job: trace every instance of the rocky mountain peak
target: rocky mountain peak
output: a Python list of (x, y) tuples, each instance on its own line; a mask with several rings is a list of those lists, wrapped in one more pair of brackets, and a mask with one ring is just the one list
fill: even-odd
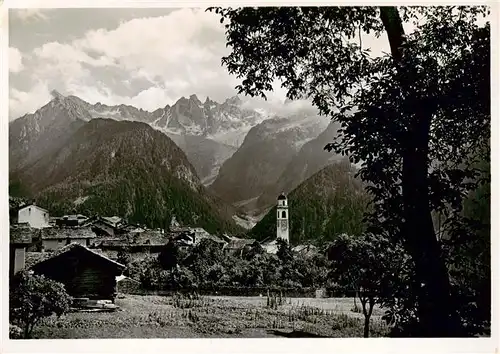
[(226, 99), (225, 103), (229, 105), (239, 105), (243, 102), (242, 101), (236, 94), (235, 96), (231, 97), (227, 99)]
[(197, 103), (199, 102), (200, 104), (201, 102), (198, 98), (196, 94), (193, 94), (189, 97), (190, 101), (193, 101)]

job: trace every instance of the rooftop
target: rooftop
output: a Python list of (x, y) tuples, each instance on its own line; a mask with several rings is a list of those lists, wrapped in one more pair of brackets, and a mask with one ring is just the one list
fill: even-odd
[(87, 252), (92, 255), (96, 256), (112, 264), (117, 268), (123, 270), (126, 266), (113, 260), (107, 257), (103, 254), (95, 250), (90, 249), (77, 243), (72, 243), (70, 244), (50, 253), (47, 252), (48, 256), (41, 256), (42, 260), (32, 264), (31, 267), (38, 266), (46, 262), (51, 261), (68, 252), (76, 252), (80, 251)]
[(42, 239), (66, 239), (71, 238), (76, 239), (89, 238), (95, 238), (96, 234), (92, 230), (90, 227), (73, 227), (75, 228), (67, 227), (54, 227), (42, 229), (41, 234)]
[(21, 207), (20, 207), (19, 211), (20, 210), (30, 207), (34, 207), (41, 210), (45, 212), (49, 212), (45, 209), (40, 207), (40, 206), (33, 204), (29, 204), (31, 205), (25, 205)]
[(224, 248), (235, 249), (239, 249), (252, 244), (257, 241), (254, 239), (237, 239), (233, 238), (233, 239), (228, 242), (228, 243), (224, 245)]
[(35, 237), (37, 232), (40, 232), (40, 230), (28, 227), (10, 227), (10, 243), (13, 244), (31, 244), (32, 242), (32, 238)]
[(115, 216), (111, 216), (113, 217), (101, 217), (102, 220), (109, 223), (113, 224), (114, 225), (123, 222), (123, 219), (121, 217)]

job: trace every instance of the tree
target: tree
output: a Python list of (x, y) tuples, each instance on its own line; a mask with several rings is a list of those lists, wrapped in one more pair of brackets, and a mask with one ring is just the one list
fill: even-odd
[(180, 253), (178, 245), (174, 242), (170, 241), (165, 245), (163, 246), (158, 256), (158, 260), (162, 268), (166, 270), (170, 270), (180, 263)]
[(251, 260), (258, 256), (262, 255), (266, 252), (262, 246), (259, 242), (254, 242), (253, 244), (249, 245), (248, 245), (243, 248), (242, 257), (247, 260)]
[(325, 285), (328, 274), (328, 261), (323, 254), (316, 254), (311, 257), (305, 257), (304, 255), (296, 254), (294, 256), (293, 267), (297, 270), (300, 275), (300, 282), (303, 287), (312, 287), (316, 286), (320, 287)]
[(293, 252), (289, 243), (286, 241), (282, 239), (278, 238), (276, 241), (277, 245), (277, 252), (276, 254), (279, 259), (283, 265), (291, 263), (293, 259)]
[(122, 264), (126, 266), (125, 275), (130, 276), (129, 269), (128, 270), (129, 265), (132, 261), (132, 256), (131, 258), (129, 247), (123, 247), (118, 251), (117, 256), (117, 262)]
[(196, 281), (195, 277), (191, 271), (187, 268), (182, 266), (178, 266), (180, 267), (175, 267), (169, 270), (165, 270), (161, 271), (159, 275), (160, 279), (161, 287), (164, 289), (180, 289), (185, 288), (190, 289), (196, 286)]
[(222, 264), (224, 260), (224, 256), (220, 245), (216, 242), (210, 239), (202, 239), (199, 243), (192, 248), (190, 254), (182, 261), (182, 265), (190, 269), (197, 278), (200, 285), (205, 284), (209, 285), (210, 281), (207, 281), (209, 272), (214, 265)]
[(490, 331), (489, 324), (491, 320), (491, 285), (490, 220), (490, 207), (491, 203), (490, 192), (490, 159), (488, 154), (483, 154), (477, 166), (482, 172), (478, 188), (468, 194), (467, 198), (463, 202), (463, 212), (446, 221), (443, 228), (444, 233), (442, 241), (451, 278), (454, 295), (457, 300), (459, 312), (468, 335), (486, 334)]
[[(373, 212), (370, 220), (378, 230), (372, 230), (402, 242), (414, 261), (419, 323), (422, 336), (451, 336), (459, 334), (459, 320), (452, 302), (450, 282), (443, 255), (433, 228), (431, 212), (449, 207), (457, 209), (464, 192), (472, 186), (466, 182), (475, 172), (468, 168), (457, 168), (457, 162), (477, 148), (478, 137), (489, 129), (489, 26), (480, 27), (477, 23), (478, 15), (486, 15), (489, 11), (483, 7), (421, 7), (417, 8), (373, 7), (318, 7), (312, 8), (286, 7), (266, 8), (213, 9), (225, 24), (227, 43), (233, 51), (221, 60), (229, 71), (244, 80), (236, 87), (240, 93), (267, 98), (264, 91), (271, 91), (273, 80), (280, 79), (289, 99), (309, 97), (321, 113), (339, 122), (342, 126), (340, 139), (327, 147), (348, 155), (352, 162), (363, 163), (359, 175), (370, 185), (369, 191), (373, 196)], [(361, 32), (380, 36), (385, 30), (392, 54), (374, 58), (370, 57), (368, 50), (362, 48)], [(403, 29), (403, 21), (414, 21), (415, 31), (406, 35)]]
[(328, 249), (328, 254), (331, 261), (331, 276), (341, 286), (355, 290), (361, 302), (365, 320), (364, 325), (364, 337), (368, 337), (370, 319), (375, 304), (382, 304), (386, 298), (393, 297), (393, 286), (398, 283), (399, 269), (405, 253), (400, 249), (395, 248), (390, 241), (381, 237), (368, 233), (358, 237), (354, 237), (343, 234), (338, 237)]
[(143, 259), (134, 261), (129, 265), (130, 271), (130, 275), (131, 277), (139, 280), (144, 288), (149, 289), (155, 289), (157, 290), (160, 286), (160, 273), (162, 270), (160, 263), (159, 265), (158, 257), (147, 256)]
[(54, 281), (46, 278), (42, 275), (33, 275), (25, 271), (15, 274), (11, 282), (9, 298), (10, 320), (22, 326), (24, 338), (30, 338), (34, 327), (41, 320), (54, 314), (60, 316), (69, 310), (71, 299), (65, 290), (63, 284)]

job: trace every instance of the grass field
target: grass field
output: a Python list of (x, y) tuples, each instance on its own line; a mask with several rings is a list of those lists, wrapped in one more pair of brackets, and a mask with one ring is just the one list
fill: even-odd
[[(172, 297), (132, 295), (123, 295), (115, 301), (120, 310), (110, 313), (89, 313), (77, 312), (69, 313), (58, 319), (54, 317), (44, 320), (33, 332), (33, 338), (163, 338), (238, 337), (274, 337), (268, 330), (278, 330), (287, 331), (298, 330), (329, 337), (362, 337), (363, 329), (363, 314), (351, 311), (354, 299), (344, 298), (318, 299), (304, 298), (285, 299), (283, 304), (276, 309), (267, 308), (267, 297), (225, 297), (209, 296), (191, 299)], [(388, 328), (379, 320), (383, 312), (376, 307), (373, 314), (371, 336), (376, 337), (386, 335)]]

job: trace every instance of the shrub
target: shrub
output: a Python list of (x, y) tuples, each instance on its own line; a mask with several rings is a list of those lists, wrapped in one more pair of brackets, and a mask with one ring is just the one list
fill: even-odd
[(21, 328), (15, 325), (9, 324), (9, 338), (12, 339), (17, 339), (22, 338), (23, 332)]
[(18, 325), (23, 329), (23, 338), (30, 338), (32, 332), (35, 325), (42, 319), (50, 316), (54, 314), (60, 316), (69, 310), (71, 299), (64, 289), (64, 285), (46, 278), (42, 275), (34, 275), (24, 271), (14, 276), (10, 285), (9, 303), (10, 307), (10, 319), (14, 324)]

